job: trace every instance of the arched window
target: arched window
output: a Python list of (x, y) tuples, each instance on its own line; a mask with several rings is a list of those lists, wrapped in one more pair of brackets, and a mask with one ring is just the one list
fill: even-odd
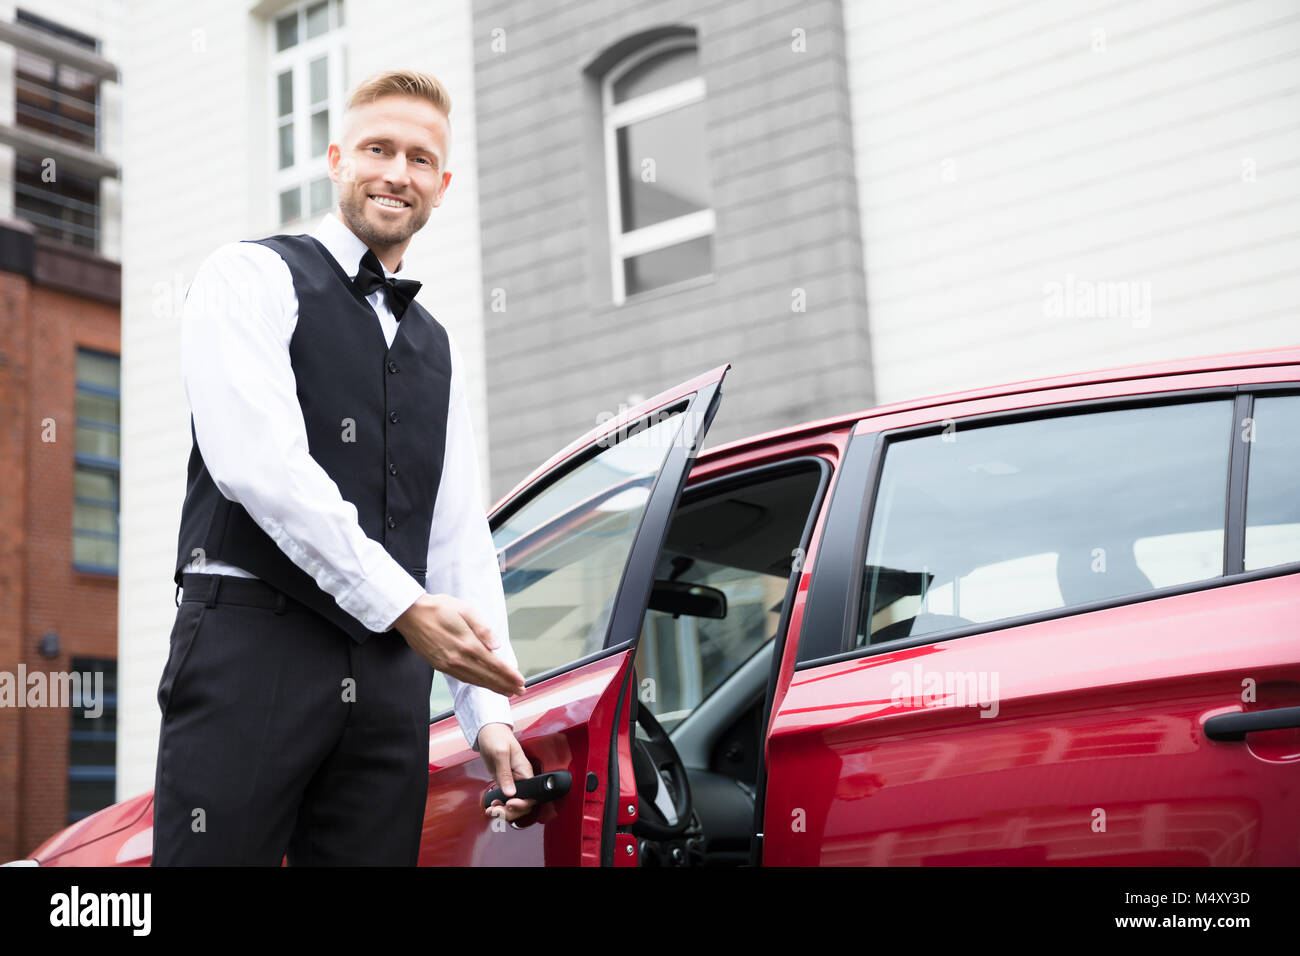
[(605, 72), (601, 84), (610, 233), (613, 302), (622, 303), (626, 297), (712, 273), (712, 238), (715, 222), (704, 132), (705, 84), (699, 70), (695, 37), (679, 35), (657, 40), (636, 50)]

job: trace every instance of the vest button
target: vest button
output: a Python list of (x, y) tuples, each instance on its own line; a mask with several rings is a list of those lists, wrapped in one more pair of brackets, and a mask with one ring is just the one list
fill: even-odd
[(397, 411), (392, 411), (389, 416), (390, 422), (395, 423), (399, 422), (399, 417)]
[(394, 361), (390, 360), (387, 365), (387, 368), (390, 373), (397, 373), (399, 369), (397, 363)]
[(396, 521), (393, 516), (389, 515), (387, 519), (387, 524), (389, 528), (394, 528), (396, 525)]
[(389, 463), (389, 472), (394, 475), (397, 474), (397, 467), (395, 463)]

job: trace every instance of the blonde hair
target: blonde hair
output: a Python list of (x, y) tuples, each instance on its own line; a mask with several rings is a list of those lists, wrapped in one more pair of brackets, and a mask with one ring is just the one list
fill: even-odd
[(451, 108), (451, 98), (443, 84), (431, 73), (413, 70), (389, 70), (372, 75), (362, 82), (350, 93), (346, 105), (347, 111), (388, 95), (404, 95), (424, 99), (432, 104), (449, 119)]

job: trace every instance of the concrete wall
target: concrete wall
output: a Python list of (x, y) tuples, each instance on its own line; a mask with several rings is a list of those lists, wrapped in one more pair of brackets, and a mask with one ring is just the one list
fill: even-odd
[[(872, 403), (872, 385), (840, 5), (835, 2), (550, 2), (476, 2), (473, 7), (479, 123), (484, 299), (504, 294), (506, 308), (485, 313), (493, 496), (503, 493), (550, 454), (612, 413), (723, 362), (733, 363), (707, 444)], [(693, 287), (612, 305), (609, 291), (604, 159), (597, 80), (583, 68), (613, 44), (656, 27), (694, 27), (707, 91), (705, 135), (717, 229), (713, 245), (713, 280)], [(796, 290), (802, 289), (807, 311), (795, 311)], [(804, 50), (795, 50), (795, 30), (803, 30)]]

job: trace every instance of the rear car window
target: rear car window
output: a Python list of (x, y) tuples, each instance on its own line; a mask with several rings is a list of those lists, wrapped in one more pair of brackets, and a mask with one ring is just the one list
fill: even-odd
[(1233, 419), (1232, 399), (1214, 399), (1053, 415), (1021, 421), (945, 429), (942, 433), (892, 440), (887, 447), (872, 516), (863, 578), (857, 646), (989, 622), (1219, 577), (1224, 573), (1224, 523)]

